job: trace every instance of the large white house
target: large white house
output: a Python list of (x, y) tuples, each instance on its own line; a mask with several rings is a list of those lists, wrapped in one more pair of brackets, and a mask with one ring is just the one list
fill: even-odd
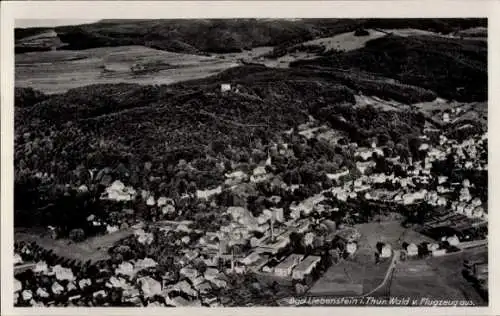
[(387, 258), (391, 257), (392, 253), (392, 248), (390, 244), (384, 244), (384, 245), (381, 250), (380, 257), (383, 258)]
[(416, 244), (412, 243), (408, 245), (406, 249), (408, 256), (413, 257), (418, 255), (418, 246)]

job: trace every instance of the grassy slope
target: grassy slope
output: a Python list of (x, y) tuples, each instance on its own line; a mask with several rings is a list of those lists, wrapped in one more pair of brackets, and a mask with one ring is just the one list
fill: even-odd
[(391, 286), (391, 295), (395, 296), (420, 298), (425, 297), (432, 299), (459, 300), (472, 300), (476, 306), (483, 306), (487, 304), (479, 295), (469, 282), (462, 275), (463, 263), (464, 259), (470, 259), (478, 256), (483, 258), (485, 254), (481, 252), (475, 254), (476, 251), (467, 251), (467, 252), (424, 260), (411, 260), (398, 264)]

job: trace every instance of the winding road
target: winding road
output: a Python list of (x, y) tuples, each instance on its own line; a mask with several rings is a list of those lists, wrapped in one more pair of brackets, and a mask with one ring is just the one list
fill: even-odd
[(365, 297), (371, 295), (385, 286), (390, 278), (395, 267), (398, 262), (398, 258), (400, 258), (400, 251), (398, 250), (394, 250), (393, 252), (393, 256), (391, 260), (391, 262), (387, 270), (383, 280), (378, 286), (369, 292), (362, 295), (359, 297)]

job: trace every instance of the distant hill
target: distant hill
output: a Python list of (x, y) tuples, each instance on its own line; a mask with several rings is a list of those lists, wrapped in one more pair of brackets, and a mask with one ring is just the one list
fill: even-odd
[[(221, 53), (236, 52), (258, 46), (287, 46), (321, 37), (330, 36), (355, 30), (361, 27), (370, 28), (414, 28), (433, 31), (446, 34), (474, 27), (487, 27), (487, 19), (208, 19), (138, 20), (127, 20), (103, 20), (96, 23), (73, 26), (62, 26), (54, 28), (60, 40), (68, 45), (64, 49), (82, 49), (111, 46), (142, 45), (163, 50), (186, 53)], [(15, 36), (16, 40), (35, 35), (40, 32), (47, 32), (45, 27), (35, 29), (16, 29)]]
[(16, 42), (22, 39), (29, 37), (34, 36), (48, 32), (54, 30), (54, 28), (38, 27), (34, 27), (30, 28), (15, 28), (14, 33), (15, 38)]
[(16, 41), (15, 46), (15, 52), (20, 53), (34, 51), (47, 51), (60, 48), (64, 45), (59, 38), (57, 33), (52, 29), (38, 29), (38, 31), (30, 33), (31, 32), (26, 32), (23, 34), (32, 34), (32, 35), (24, 37)]

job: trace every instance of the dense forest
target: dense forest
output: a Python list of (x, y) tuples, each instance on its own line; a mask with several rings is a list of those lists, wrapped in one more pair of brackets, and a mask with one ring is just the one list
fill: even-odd
[[(352, 166), (352, 154), (333, 147), (328, 142), (306, 141), (297, 134), (286, 135), (282, 132), (308, 121), (308, 115), (316, 115), (327, 124), (348, 133), (353, 140), (387, 134), (396, 142), (404, 143), (403, 139), (420, 128), (418, 116), (383, 113), (371, 109), (359, 110), (342, 104), (354, 104), (353, 91), (337, 82), (334, 86), (330, 81), (281, 80), (278, 84), (266, 80), (248, 80), (239, 93), (222, 94), (213, 87), (203, 85), (201, 94), (188, 87), (144, 86), (124, 84), (92, 86), (71, 90), (61, 95), (45, 96), (30, 90), (18, 92), (17, 103), (36, 98), (43, 100), (31, 106), (16, 106), (16, 131), (15, 150), (16, 183), (15, 190), (16, 224), (25, 225), (32, 223), (64, 223), (80, 227), (82, 220), (89, 215), (109, 212), (109, 207), (99, 202), (100, 178), (91, 179), (88, 170), (104, 173), (129, 185), (154, 192), (155, 196), (165, 195), (175, 198), (191, 190), (213, 187), (224, 181), (224, 174), (232, 163), (240, 164), (243, 170), (251, 170), (270, 153), (274, 158), (275, 172), (290, 184), (299, 182), (308, 186), (297, 193), (289, 202), (305, 197), (322, 189), (321, 182), (328, 188), (325, 172), (334, 172), (343, 166)], [(294, 157), (285, 160), (271, 151), (271, 144), (284, 142), (291, 144)], [(391, 116), (397, 135), (381, 122), (387, 119)], [(92, 188), (91, 193), (79, 193), (74, 189), (84, 184)], [(261, 193), (267, 196), (281, 192), (264, 186)], [(343, 126), (338, 123), (341, 116), (353, 123)], [(178, 165), (181, 159), (190, 165)], [(136, 205), (129, 205), (136, 210), (141, 208)]]

